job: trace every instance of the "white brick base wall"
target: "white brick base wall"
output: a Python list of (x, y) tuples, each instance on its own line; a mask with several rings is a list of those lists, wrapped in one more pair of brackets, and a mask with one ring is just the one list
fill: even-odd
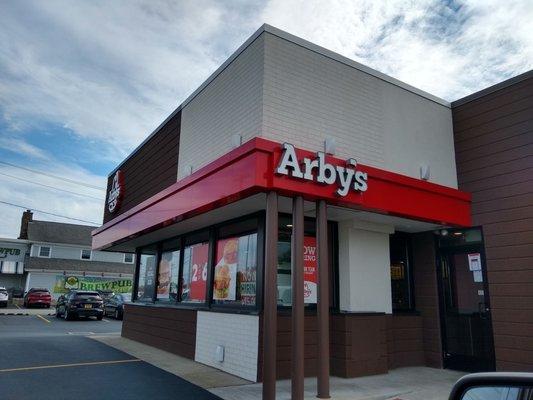
[[(259, 316), (221, 313), (199, 311), (197, 317), (195, 361), (197, 361), (251, 381), (256, 382), (257, 378)], [(219, 345), (224, 347), (224, 362), (216, 362), (216, 350)]]

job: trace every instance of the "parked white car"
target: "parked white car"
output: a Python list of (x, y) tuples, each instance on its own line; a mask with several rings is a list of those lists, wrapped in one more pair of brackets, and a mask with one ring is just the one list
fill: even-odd
[(7, 307), (7, 306), (9, 295), (5, 287), (0, 287), (0, 307)]

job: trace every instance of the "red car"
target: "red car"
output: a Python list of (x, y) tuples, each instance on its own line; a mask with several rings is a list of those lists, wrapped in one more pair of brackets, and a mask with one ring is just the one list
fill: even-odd
[(43, 307), (50, 308), (52, 298), (50, 293), (48, 289), (38, 288), (31, 288), (24, 297), (24, 307), (29, 308), (33, 306), (39, 306)]

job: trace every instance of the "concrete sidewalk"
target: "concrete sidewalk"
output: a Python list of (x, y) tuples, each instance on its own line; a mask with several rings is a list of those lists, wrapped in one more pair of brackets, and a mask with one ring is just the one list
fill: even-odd
[[(340, 400), (447, 400), (452, 387), (457, 380), (465, 374), (460, 372), (422, 367), (410, 367), (391, 370), (388, 374), (348, 379), (334, 377), (330, 377), (331, 399)], [(229, 400), (261, 399), (262, 389), (261, 383), (241, 386), (213, 388), (209, 390), (224, 399)], [(277, 400), (289, 400), (291, 396), (290, 380), (277, 381)], [(305, 378), (305, 399), (316, 399), (316, 378)]]
[(180, 356), (134, 341), (118, 336), (97, 336), (90, 337), (133, 356), (166, 371), (197, 385), (205, 389), (217, 388), (226, 386), (251, 384), (251, 382), (219, 370)]
[[(409, 367), (392, 370), (387, 374), (348, 379), (331, 377), (331, 399), (342, 400), (447, 400), (452, 386), (464, 373), (455, 371), (429, 368), (425, 367)], [(224, 399), (235, 400), (261, 399), (262, 391), (262, 386), (245, 380), (216, 369), (177, 355), (121, 337), (107, 336), (92, 336), (92, 338), (122, 351), (206, 389)], [(277, 382), (277, 399), (283, 400), (290, 399), (290, 379)], [(316, 378), (306, 378), (305, 383), (305, 399), (316, 399)]]
[(3, 315), (35, 315), (50, 316), (55, 315), (55, 307), (47, 308), (29, 308), (31, 309), (14, 306), (5, 308), (0, 308), (0, 316)]

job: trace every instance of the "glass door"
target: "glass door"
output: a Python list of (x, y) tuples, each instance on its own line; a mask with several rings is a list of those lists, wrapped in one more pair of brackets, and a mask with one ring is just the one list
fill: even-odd
[[(465, 243), (463, 237), (463, 241), (452, 243), (448, 240), (440, 240), (440, 263), (439, 274), (441, 301), (441, 317), (444, 360), (444, 367), (454, 369), (468, 371), (489, 371), (494, 370), (494, 351), (491, 318), (486, 279), (486, 271), (482, 243)], [(460, 232), (465, 236), (465, 231), (454, 231), (454, 236), (461, 236), (455, 232)]]

